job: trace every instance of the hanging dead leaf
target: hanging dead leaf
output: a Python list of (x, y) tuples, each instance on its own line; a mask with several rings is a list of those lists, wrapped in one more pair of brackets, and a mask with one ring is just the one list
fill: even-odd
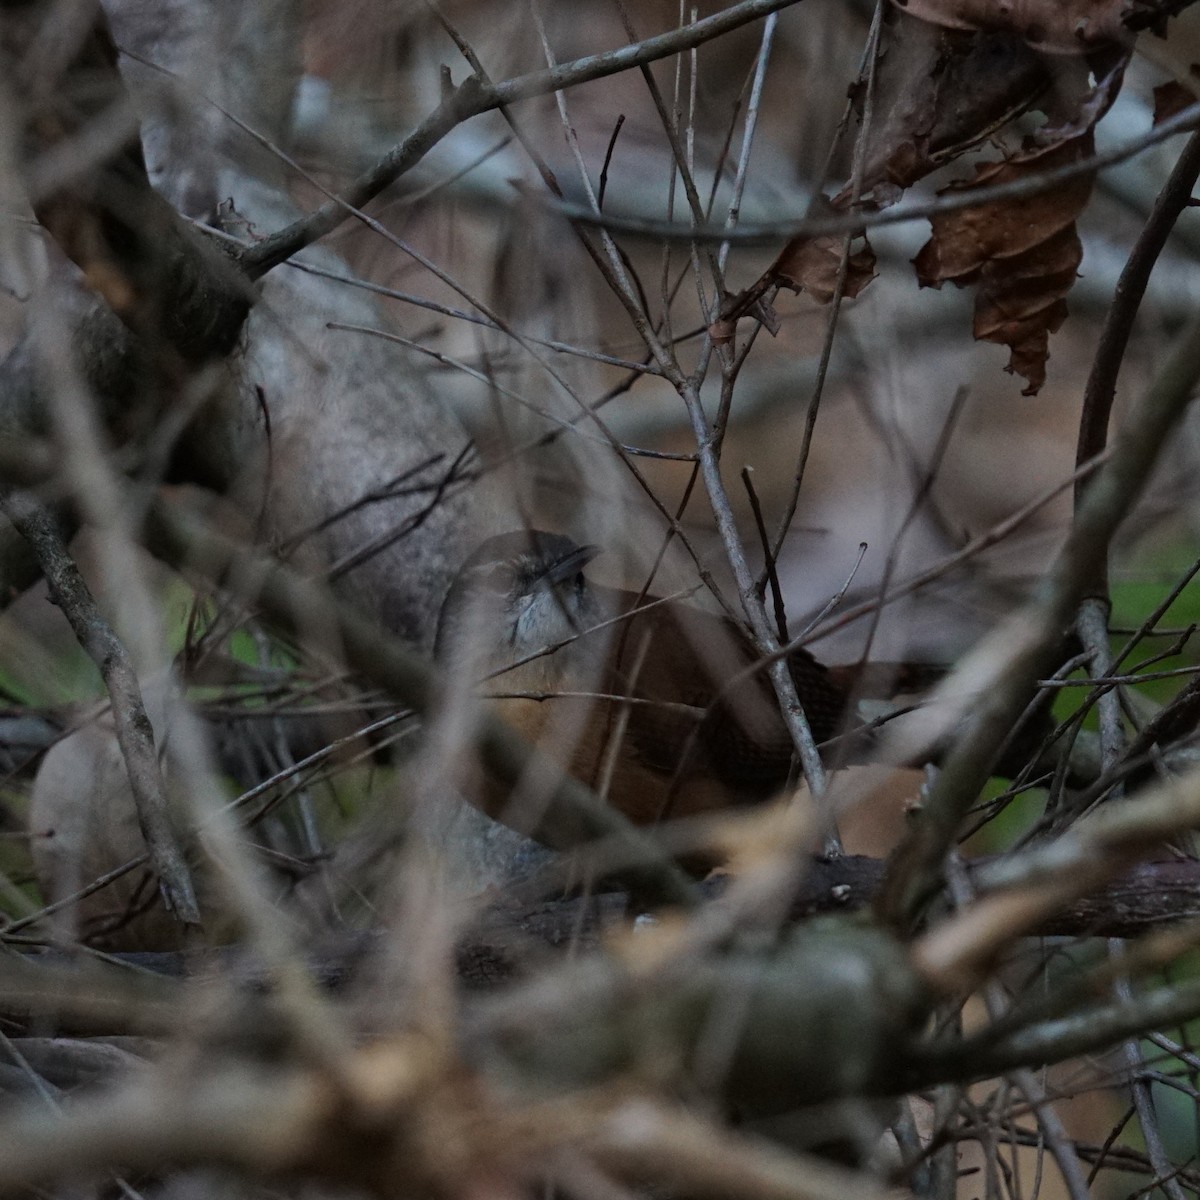
[[(1052, 79), (1043, 61), (1010, 32), (969, 36), (948, 32), (894, 10), (885, 16), (884, 38), (875, 85), (874, 119), (867, 131), (862, 173), (855, 187), (848, 183), (837, 195), (814, 206), (811, 216), (844, 213), (856, 207), (884, 207), (898, 199), (902, 190), (991, 134), (1045, 91)], [(777, 284), (808, 291), (819, 301), (828, 302), (834, 293), (841, 254), (840, 239), (798, 238), (789, 243), (760, 279), (722, 306), (722, 319), (733, 322), (750, 312), (757, 299)], [(874, 276), (874, 260), (868, 247), (850, 257), (845, 295), (856, 297)], [(1087, 70), (1082, 69), (1081, 82), (1059, 78), (1060, 92), (1087, 94)]]
[[(858, 194), (884, 207), (898, 199), (901, 191), (986, 138), (1034, 103), (1054, 83), (1057, 90), (1088, 91), (1086, 65), (1080, 70), (1081, 81), (1065, 78), (1062, 69), (1051, 73), (1048, 62), (1011, 33), (1000, 32), (969, 35), (943, 29), (897, 10), (887, 14), (882, 51), (876, 69), (873, 115), (867, 130)], [(844, 210), (853, 200), (849, 181), (830, 203), (833, 210)], [(864, 88), (852, 95), (861, 120)]]
[[(1094, 177), (1088, 173), (1063, 180), (1060, 186), (1023, 200), (998, 200), (969, 209), (936, 214), (931, 220), (932, 236), (914, 260), (920, 285), (938, 287), (947, 280), (961, 286), (977, 284), (974, 337), (1010, 346), (1011, 354), (1007, 369), (1027, 379), (1026, 395), (1036, 394), (1044, 381), (1049, 335), (1058, 329), (1066, 315), (1065, 297), (1075, 279), (1083, 250), (1074, 223), (1090, 197)], [(1049, 146), (1027, 150), (1004, 161), (980, 166), (973, 180), (950, 185), (942, 194), (959, 193), (1043, 174), (1090, 156), (1092, 148), (1091, 132)]]
[[(908, 0), (913, 17), (894, 11), (885, 21), (874, 86), (873, 120), (866, 131), (858, 177), (810, 212), (810, 216), (887, 208), (904, 188), (1000, 130), (1016, 115), (1035, 105), (1047, 115), (1047, 124), (1025, 142), (1020, 152), (977, 168), (973, 179), (953, 184), (942, 193), (972, 191), (1042, 175), (1091, 155), (1093, 128), (1118, 95), (1129, 53), (1121, 49), (1118, 5), (1143, 0), (1060, 0), (1096, 11), (1098, 50), (1087, 57), (1059, 57), (1052, 66), (1025, 44), (1038, 9), (1033, 0), (987, 0), (1014, 19), (988, 22), (985, 0)], [(1064, 300), (1080, 264), (1073, 224), (1091, 195), (1092, 175), (1081, 173), (1020, 202), (999, 201), (934, 217), (931, 238), (915, 261), (922, 286), (979, 284), (976, 336), (1011, 346), (1010, 369), (1022, 373), (1033, 392), (1042, 385), (1049, 336), (1065, 316)], [(806, 291), (824, 303), (834, 296), (844, 242), (830, 237), (798, 237), (788, 244), (763, 277), (722, 306), (722, 318), (733, 322), (750, 311), (754, 302), (778, 284)], [(849, 258), (844, 295), (856, 297), (874, 276), (874, 258), (868, 246)], [(931, 10), (941, 3), (952, 17), (938, 23), (964, 29), (988, 28), (968, 34), (935, 27)], [(1093, 36), (1077, 28), (1071, 48)], [(1072, 262), (1063, 264), (1063, 247), (1077, 247)], [(1072, 237), (1053, 241), (1068, 230)]]
[(1011, 347), (1010, 359), (1005, 369), (1028, 380), (1022, 395), (1036, 395), (1045, 381), (1045, 367), (1049, 354), (1049, 335), (1057, 331), (1067, 316), (1066, 294), (1074, 284), (1083, 248), (1074, 225), (1016, 258), (989, 264), (981, 273), (973, 329), (975, 338)]
[[(788, 244), (769, 272), (776, 282), (810, 294), (820, 303), (829, 303), (835, 295), (843, 257), (843, 238), (831, 236), (795, 239)], [(875, 278), (875, 255), (864, 238), (863, 248), (850, 254), (847, 258), (843, 297), (853, 299)]]
[[(1022, 255), (1072, 225), (1090, 196), (1094, 178), (1089, 174), (1066, 179), (1060, 185), (1021, 200), (998, 200), (967, 209), (935, 214), (931, 220), (932, 236), (914, 260), (921, 286), (936, 286), (948, 280), (961, 284), (972, 282), (977, 272), (988, 262)], [(1048, 147), (1020, 153), (1003, 161), (978, 166), (973, 180), (953, 182), (938, 195), (960, 194), (1041, 175), (1080, 160), (1091, 152), (1091, 138), (1080, 138)]]
[(894, 4), (914, 17), (947, 28), (962, 30), (1012, 31), (1038, 51), (1066, 55), (1083, 55), (1105, 46), (1132, 46), (1134, 36), (1125, 24), (1125, 19), (1133, 7), (1129, 0), (893, 0)]

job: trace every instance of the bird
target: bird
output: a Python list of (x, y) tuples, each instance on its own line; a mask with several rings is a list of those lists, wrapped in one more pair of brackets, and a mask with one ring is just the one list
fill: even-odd
[[(484, 691), (500, 717), (633, 821), (642, 825), (759, 802), (779, 794), (788, 780), (795, 749), (755, 646), (737, 622), (680, 599), (659, 599), (597, 584), (584, 571), (601, 550), (553, 532), (521, 530), (489, 537), (467, 558), (452, 581), (440, 611), (434, 657), (448, 669), (485, 680)], [(805, 649), (795, 649), (786, 660), (816, 742), (826, 742), (857, 723), (850, 714), (850, 689)], [(502, 821), (507, 798), (500, 787), (486, 783), (471, 800)]]

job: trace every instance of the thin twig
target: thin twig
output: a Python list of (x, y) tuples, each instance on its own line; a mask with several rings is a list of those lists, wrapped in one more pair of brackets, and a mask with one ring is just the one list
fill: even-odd
[[(787, 664), (779, 656), (780, 646), (764, 607), (757, 594), (755, 580), (748, 566), (720, 468), (719, 454), (700, 399), (697, 382), (684, 373), (674, 355), (657, 336), (627, 274), (620, 252), (606, 231), (601, 230), (601, 245), (608, 259), (614, 290), (661, 370), (683, 400), (698, 453), (698, 464), (724, 549), (738, 587), (739, 598), (758, 650), (768, 660), (767, 673), (780, 705), (781, 714), (801, 760), (810, 791), (819, 803), (826, 793), (826, 778), (820, 755)], [(825, 840), (828, 853), (840, 854), (840, 844), (831, 812), (825, 812)], [(594, 209), (597, 200), (585, 171), (580, 181)]]
[(1105, 555), (1109, 541), (1143, 490), (1163, 444), (1189, 404), (1200, 375), (1200, 315), (1183, 330), (1163, 367), (1132, 409), (1114, 445), (1113, 452), (1087, 491), (1069, 537), (1034, 600), (968, 657), (979, 663), (996, 656), (971, 720), (945, 759), (939, 778), (894, 861), (880, 906), (887, 919), (905, 924), (914, 919), (937, 886), (942, 858), (955, 839), (962, 817), (978, 795), (989, 774), (995, 752), (1023, 708), (1035, 680), (1052, 670), (1063, 627), (1071, 620), (1094, 567)]
[[(805, 412), (805, 421), (788, 499), (771, 546), (768, 562), (773, 563), (778, 560), (791, 527), (798, 505), (830, 363), (849, 271), (853, 234), (848, 232), (843, 237), (834, 291), (829, 307), (815, 382)], [(883, 0), (877, 0), (868, 39), (865, 71), (861, 72), (859, 83), (865, 85), (863, 117), (855, 147), (849, 206), (852, 210), (858, 205), (864, 177), (867, 145), (873, 119), (876, 71), (879, 55), (879, 40), (884, 8)]]
[[(969, 394), (968, 387), (960, 386), (956, 390), (933, 451), (928, 468), (924, 473), (914, 493), (912, 500), (889, 549), (879, 584), (879, 595), (887, 595), (907, 534), (929, 499), (950, 447), (953, 436), (965, 407)], [(860, 653), (858, 668), (860, 672), (869, 659), (884, 609), (880, 606), (875, 611)]]
[[(1034, 1114), (1041, 1132), (1058, 1166), (1071, 1200), (1089, 1200), (1090, 1192), (1075, 1146), (1050, 1102), (1045, 1088), (1028, 1068), (1016, 1068), (1010, 1074), (1013, 1083), (1020, 1092)], [(975, 893), (961, 859), (952, 854), (947, 871), (951, 894), (957, 908), (962, 909), (975, 899)], [(990, 1020), (994, 1022), (1000, 1019), (1006, 1007), (1003, 990), (999, 983), (993, 979), (984, 987), (984, 999)]]
[[(1179, 156), (1124, 267), (1106, 317), (1084, 393), (1077, 445), (1077, 463), (1086, 461), (1104, 448), (1118, 376), (1149, 278), (1177, 220), (1187, 206), (1200, 171), (1200, 133), (1194, 133)], [(1091, 577), (1081, 581), (1083, 595), (1075, 626), (1083, 643), (1092, 656), (1092, 675), (1108, 675), (1114, 668), (1107, 624), (1110, 611), (1107, 552), (1095, 562)], [(1100, 722), (1102, 768), (1110, 771), (1121, 760), (1124, 740), (1119, 691), (1107, 688), (1095, 700)], [(1081, 480), (1076, 486), (1076, 507), (1081, 506), (1091, 484)]]
[(681, 53), (792, 4), (798, 0), (745, 0), (693, 24), (615, 50), (578, 59), (496, 84), (485, 84), (473, 75), (457, 88), (396, 147), (351, 184), (341, 201), (328, 201), (312, 213), (277, 232), (240, 256), (242, 267), (256, 279), (329, 232), (344, 220), (345, 205), (360, 208), (418, 163), (449, 132), (468, 119), (524, 99), (545, 95)]
[[(1176, 1177), (1164, 1145), (1158, 1124), (1155, 1104), (1150, 1082), (1145, 1077), (1145, 1063), (1138, 1038), (1130, 1038), (1122, 1043), (1121, 1051), (1130, 1077), (1129, 1086), (1148, 1157), (1155, 1173), (1156, 1183), (1170, 1200), (1187, 1200), (1187, 1193)], [(1114, 982), (1113, 993), (1118, 1003), (1129, 1005), (1134, 1003), (1133, 993), (1128, 977), (1123, 976)], [(1118, 963), (1124, 952), (1124, 945), (1118, 938), (1109, 941), (1109, 953)]]
[[(766, 75), (778, 23), (778, 14), (772, 14), (765, 22), (755, 63), (743, 134), (730, 201), (726, 215), (725, 224), (728, 230), (736, 229), (740, 218), (741, 208), (758, 121)], [(727, 261), (731, 243), (727, 240), (718, 249), (717, 260), (722, 272)]]
[(199, 925), (200, 915), (187, 858), (168, 811), (166, 786), (159, 761), (154, 732), (130, 656), (101, 611), (63, 541), (55, 522), (43, 505), (27, 493), (11, 493), (0, 500), (0, 507), (35, 552), (54, 601), (70, 624), (78, 642), (98, 668), (111, 699), (115, 733), (125, 763), (138, 820), (168, 909), (184, 924)]
[[(647, 64), (643, 64), (639, 69), (655, 108), (671, 149), (676, 169), (682, 182), (692, 220), (695, 224), (704, 224), (706, 217), (694, 176), (693, 131), (695, 104), (696, 77), (695, 62), (693, 57), (689, 82), (691, 91), (688, 143), (686, 148), (680, 143), (678, 131), (656, 81)], [(723, 289), (723, 279), (720, 265), (716, 256), (710, 249), (707, 256), (715, 287), (715, 304), (719, 305)], [(637, 43), (636, 33), (622, 0), (614, 1), (624, 29), (632, 45)], [(701, 310), (712, 319), (717, 315), (706, 302), (701, 290)], [(700, 278), (696, 270), (697, 285)]]
[(609, 170), (616, 144), (618, 138), (626, 118), (624, 113), (620, 113), (617, 118), (606, 151), (599, 178), (598, 199), (598, 204), (602, 211), (609, 177)]
[(1050, 487), (1018, 510), (937, 563), (902, 582), (885, 595), (862, 602), (848, 609), (836, 620), (814, 633), (795, 639), (788, 649), (810, 644), (825, 637), (873, 612), (879, 607), (903, 598), (935, 581), (1007, 538), (1066, 490), (1071, 489), (1077, 478), (1095, 473), (1111, 456), (1111, 449), (1074, 471), (1063, 481)]
[[(341, 283), (459, 320), (510, 335), (510, 331), (487, 316), (454, 308), (432, 300), (366, 280), (333, 272), (302, 261), (292, 261), (287, 264), (293, 269)], [(518, 345), (528, 343), (604, 365), (616, 367), (639, 374), (658, 375), (658, 370), (653, 364), (638, 362), (559, 341), (541, 338), (521, 330), (513, 336)]]
[(732, 231), (716, 226), (684, 227), (678, 223), (594, 213), (583, 204), (554, 201), (552, 207), (567, 219), (618, 234), (679, 241), (729, 241), (740, 246), (772, 245), (798, 238), (863, 234), (887, 226), (901, 224), (999, 202), (1016, 201), (1043, 194), (1074, 180), (1126, 161), (1180, 133), (1190, 132), (1200, 125), (1200, 101), (1142, 134), (1111, 149), (1042, 173), (987, 187), (950, 192), (931, 201), (897, 205), (879, 212), (830, 217), (805, 217), (768, 223), (744, 224)]
[[(740, 475), (750, 503), (766, 565), (765, 571), (770, 587), (777, 631), (782, 643), (788, 640), (786, 609), (775, 563), (771, 557), (769, 538), (759, 498), (753, 484), (752, 467), (744, 466)], [(760, 584), (759, 591), (760, 598), (765, 598), (765, 590)]]
[[(1200, 174), (1200, 133), (1194, 133), (1180, 154), (1150, 213), (1118, 279), (1111, 304), (1107, 310), (1083, 396), (1076, 456), (1077, 465), (1092, 458), (1104, 448), (1117, 381), (1135, 319), (1143, 300), (1150, 276), (1178, 218), (1189, 204), (1196, 181)], [(1077, 498), (1087, 491), (1087, 482), (1082, 480), (1076, 484)]]

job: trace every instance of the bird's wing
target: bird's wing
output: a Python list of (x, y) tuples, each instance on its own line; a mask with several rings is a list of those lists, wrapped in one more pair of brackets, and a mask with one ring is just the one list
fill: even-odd
[[(644, 762), (660, 771), (684, 776), (707, 771), (749, 795), (769, 793), (785, 783), (794, 749), (765, 672), (744, 673), (755, 663), (753, 648), (741, 630), (729, 620), (690, 605), (670, 604), (631, 613), (632, 592), (630, 598), (611, 690), (649, 702), (630, 707), (625, 733)], [(845, 706), (843, 693), (811, 655), (799, 650), (788, 661), (818, 742), (836, 734)]]

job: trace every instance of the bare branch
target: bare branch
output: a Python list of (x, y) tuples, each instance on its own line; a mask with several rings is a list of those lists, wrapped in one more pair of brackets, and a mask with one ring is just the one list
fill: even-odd
[(335, 228), (345, 218), (344, 205), (360, 208), (415, 165), (449, 132), (472, 117), (536, 96), (545, 95), (646, 64), (691, 49), (752, 21), (794, 4), (799, 0), (745, 0), (707, 18), (629, 46), (575, 60), (499, 83), (483, 82), (474, 74), (456, 88), (406, 139), (347, 189), (344, 197), (326, 203), (309, 216), (276, 233), (240, 255), (238, 260), (252, 278), (257, 278)]
[(0, 501), (4, 512), (33, 548), (55, 601), (71, 625), (78, 640), (98, 668), (111, 698), (116, 733), (125, 762), (140, 825), (168, 908), (185, 924), (200, 924), (200, 915), (191, 874), (182, 845), (172, 822), (152, 726), (143, 703), (142, 694), (130, 657), (99, 609), (46, 509), (27, 493), (10, 493)]

